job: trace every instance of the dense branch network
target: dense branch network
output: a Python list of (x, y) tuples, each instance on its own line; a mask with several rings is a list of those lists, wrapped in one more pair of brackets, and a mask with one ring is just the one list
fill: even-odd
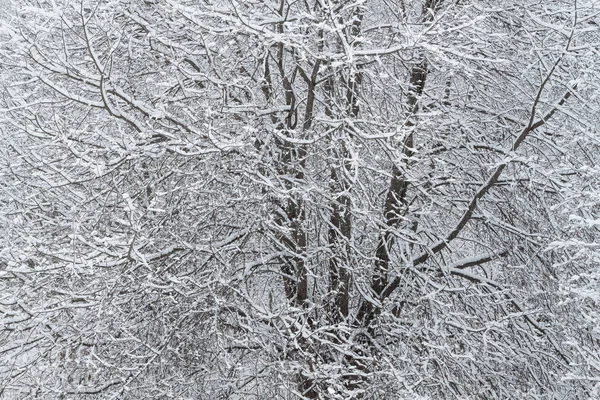
[(597, 269), (598, 135), (596, 131), (598, 62), (596, 8), (592, 1), (514, 2), (278, 0), (210, 1), (57, 1), (50, 3), (20, 0), (14, 10), (1, 14), (6, 23), (0, 31), (0, 161), (0, 225), (4, 231), (0, 252), (0, 394), (17, 398), (249, 398), (347, 399), (593, 397), (598, 393), (597, 340)]

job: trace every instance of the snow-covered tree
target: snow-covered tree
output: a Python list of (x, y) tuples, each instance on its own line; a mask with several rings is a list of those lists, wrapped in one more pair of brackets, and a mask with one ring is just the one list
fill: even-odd
[(310, 0), (114, 0), (19, 0), (3, 14), (0, 51), (1, 96), (0, 249), (0, 393), (8, 398), (246, 399), (593, 398), (599, 395), (598, 186), (598, 34), (596, 1)]

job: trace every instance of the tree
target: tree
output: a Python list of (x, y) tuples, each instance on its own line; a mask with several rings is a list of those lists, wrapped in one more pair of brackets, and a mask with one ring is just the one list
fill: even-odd
[(23, 398), (419, 398), (592, 398), (598, 394), (597, 315), (595, 210), (598, 133), (592, 117), (597, 109), (597, 6), (594, 1), (517, 2), (419, 1), (180, 1), (22, 1), (6, 19), (1, 56), (3, 87), (1, 128), (3, 137), (2, 222), (6, 230), (1, 259), (4, 360), (0, 365), (2, 395)]

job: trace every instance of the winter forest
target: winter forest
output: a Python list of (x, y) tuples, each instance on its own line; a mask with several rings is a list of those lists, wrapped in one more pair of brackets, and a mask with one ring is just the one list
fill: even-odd
[(600, 0), (1, 0), (0, 5), (0, 399), (124, 399), (241, 400), (360, 399), (401, 400), (474, 399), (599, 400), (600, 394)]

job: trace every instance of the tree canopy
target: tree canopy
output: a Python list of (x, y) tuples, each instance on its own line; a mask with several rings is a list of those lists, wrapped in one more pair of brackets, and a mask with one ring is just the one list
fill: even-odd
[(600, 4), (595, 0), (518, 1), (462, 0), (15, 0), (0, 13), (0, 396), (9, 399), (590, 399), (600, 397), (600, 240), (599, 24)]

